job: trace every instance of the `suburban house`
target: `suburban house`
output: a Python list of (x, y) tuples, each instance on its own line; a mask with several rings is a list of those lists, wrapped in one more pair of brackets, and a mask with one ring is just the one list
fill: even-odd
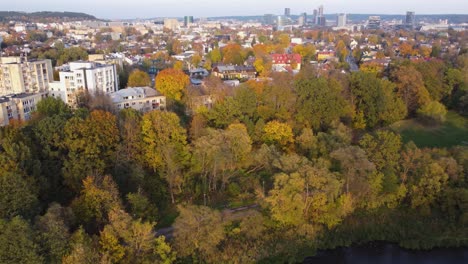
[(232, 80), (236, 79), (240, 80), (244, 80), (256, 78), (257, 73), (254, 67), (252, 66), (248, 66), (226, 65), (218, 65), (213, 68), (212, 73), (215, 76), (220, 78), (224, 80)]
[(271, 55), (272, 59), (272, 67), (273, 71), (283, 72), (286, 71), (300, 70), (301, 68), (302, 59), (301, 55), (297, 54), (273, 54)]
[(166, 97), (162, 95), (156, 90), (152, 88), (148, 87), (128, 87), (130, 88), (122, 89), (110, 94), (111, 100), (118, 110), (130, 108), (134, 109), (143, 113), (149, 112), (155, 110), (164, 110), (166, 106)]

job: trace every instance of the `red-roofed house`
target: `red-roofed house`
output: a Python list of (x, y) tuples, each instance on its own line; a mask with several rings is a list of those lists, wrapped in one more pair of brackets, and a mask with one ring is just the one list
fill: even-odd
[(272, 69), (275, 71), (283, 71), (300, 70), (301, 68), (302, 57), (298, 54), (272, 54)]

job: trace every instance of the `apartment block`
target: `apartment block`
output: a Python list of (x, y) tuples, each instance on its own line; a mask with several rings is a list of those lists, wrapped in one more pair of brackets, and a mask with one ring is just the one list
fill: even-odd
[(118, 90), (118, 77), (116, 65), (101, 64), (96, 62), (89, 62), (79, 61), (77, 62), (72, 62), (66, 65), (62, 66), (59, 70), (60, 81), (56, 82), (50, 83), (49, 96), (62, 99), (64, 102), (73, 107), (77, 106), (80, 93), (87, 92), (91, 94), (109, 94)]
[(11, 95), (9, 94), (32, 93), (37, 93), (46, 92), (49, 87), (49, 82), (53, 81), (53, 75), (52, 64), (50, 60), (35, 60), (29, 61), (24, 57), (4, 57), (0, 59), (0, 96)]

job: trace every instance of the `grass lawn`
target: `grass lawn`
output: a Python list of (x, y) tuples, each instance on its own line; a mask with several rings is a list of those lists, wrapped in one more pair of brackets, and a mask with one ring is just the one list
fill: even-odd
[(468, 119), (450, 111), (447, 115), (447, 119), (445, 123), (437, 126), (426, 126), (422, 124), (415, 119), (399, 121), (390, 126), (390, 129), (401, 134), (404, 142), (412, 141), (419, 147), (450, 147), (460, 145), (468, 146)]

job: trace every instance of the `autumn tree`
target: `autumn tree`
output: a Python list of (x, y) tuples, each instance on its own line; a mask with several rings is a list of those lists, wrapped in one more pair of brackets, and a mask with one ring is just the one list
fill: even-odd
[(209, 52), (208, 57), (209, 57), (211, 62), (214, 63), (218, 63), (222, 60), (222, 56), (221, 52), (219, 48), (216, 48)]
[(293, 47), (293, 53), (300, 54), (304, 62), (308, 62), (312, 60), (315, 55), (316, 51), (316, 47), (313, 45), (297, 45)]
[(200, 174), (204, 188), (203, 192), (217, 190), (218, 182), (222, 183), (220, 188), (224, 191), (230, 180), (236, 173), (236, 170), (246, 167), (249, 163), (249, 159), (252, 148), (252, 142), (244, 124), (232, 124), (225, 130), (219, 130), (207, 129), (206, 134), (193, 142), (193, 167), (194, 171)]
[(112, 163), (119, 139), (116, 117), (108, 112), (98, 110), (90, 113), (88, 117), (84, 119), (80, 117), (74, 117), (68, 121), (64, 128), (65, 136), (63, 144), (68, 151), (68, 155), (65, 161), (63, 171), (66, 185), (76, 191), (80, 190), (82, 180), (87, 176), (91, 174), (101, 174), (105, 172)]
[[(307, 160), (299, 168), (291, 170), (288, 174), (285, 172), (275, 175), (275, 181), (274, 186), (266, 200), (271, 207), (271, 212), (274, 219), (284, 224), (296, 226), (307, 224), (322, 224), (330, 228), (338, 224), (342, 219), (346, 215), (352, 210), (352, 206), (350, 196), (345, 195), (341, 195), (341, 188), (342, 184), (337, 175), (330, 172), (326, 168), (314, 167)], [(294, 158), (290, 161), (282, 160), (283, 167), (288, 162), (294, 162)]]
[(222, 48), (221, 52), (222, 50), (223, 63), (227, 64), (242, 65), (244, 61), (244, 58), (242, 52), (242, 48), (239, 44), (233, 43), (231, 43)]
[(409, 113), (413, 113), (420, 107), (426, 104), (430, 101), (430, 96), (424, 84), (422, 76), (413, 66), (409, 65), (402, 65), (394, 70), (392, 73), (392, 77), (397, 86), (399, 96), (402, 98), (406, 105)]
[(204, 206), (198, 206), (190, 205), (188, 206), (179, 206), (179, 215), (176, 219), (174, 225), (174, 243), (176, 250), (181, 257), (191, 256), (192, 255), (195, 259), (207, 261), (209, 259), (216, 259), (215, 257), (218, 253), (217, 247), (224, 238), (225, 237), (221, 215), (221, 213)]
[(370, 199), (376, 197), (381, 190), (382, 175), (376, 171), (375, 164), (369, 161), (365, 152), (361, 148), (354, 146), (348, 146), (350, 147), (341, 148), (331, 153), (330, 156), (334, 159), (339, 162), (340, 170), (341, 171), (344, 183), (344, 192), (351, 195), (355, 199), (358, 206), (374, 207), (379, 205), (375, 199)]
[(175, 193), (181, 191), (183, 180), (182, 170), (188, 158), (187, 141), (187, 132), (180, 124), (180, 119), (175, 113), (167, 112), (153, 111), (144, 115), (142, 121), (142, 139), (144, 143), (143, 149), (145, 164), (155, 172), (159, 171), (161, 176), (166, 179), (168, 184), (172, 202), (175, 203)]
[(85, 226), (87, 230), (94, 232), (98, 230), (108, 223), (108, 219), (107, 216), (111, 209), (121, 207), (121, 203), (118, 190), (116, 185), (110, 176), (96, 177), (89, 176), (83, 180), (83, 187), (81, 191), (80, 196), (75, 199), (72, 204), (73, 211), (77, 217), (78, 221)]
[(186, 91), (186, 87), (188, 86), (190, 82), (189, 78), (183, 71), (175, 69), (165, 69), (158, 74), (156, 78), (156, 82), (155, 86), (157, 90), (167, 97), (176, 101), (180, 101), (184, 95)]
[(294, 136), (291, 128), (288, 124), (275, 121), (271, 121), (266, 124), (264, 128), (263, 140), (268, 144), (279, 144), (277, 145), (283, 148), (286, 148), (291, 145), (294, 141)]
[(175, 261), (175, 254), (171, 249), (170, 245), (166, 244), (164, 236), (156, 237), (154, 230), (155, 223), (151, 222), (144, 222), (140, 219), (134, 221), (125, 211), (114, 209), (109, 212), (109, 222), (100, 233), (100, 237), (99, 242), (102, 256), (101, 259), (113, 263), (160, 263), (169, 264)]
[(145, 72), (142, 71), (138, 69), (137, 69), (133, 71), (132, 71), (128, 79), (127, 87), (143, 87), (150, 86), (151, 82), (149, 75)]

